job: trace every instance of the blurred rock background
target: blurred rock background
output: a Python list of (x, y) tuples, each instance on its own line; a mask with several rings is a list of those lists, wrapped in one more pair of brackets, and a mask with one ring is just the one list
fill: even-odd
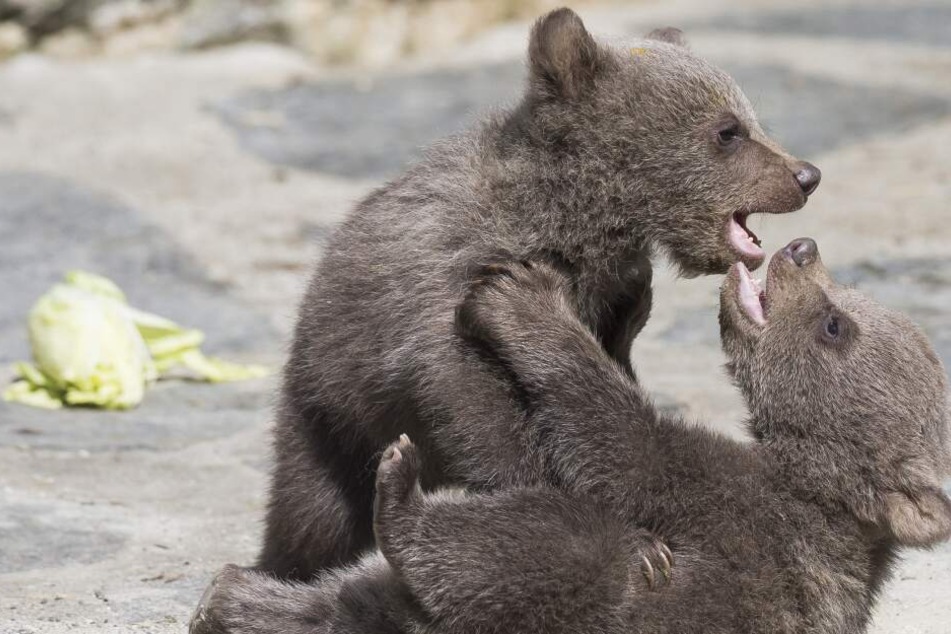
[(385, 64), (410, 54), (436, 53), (494, 23), (537, 14), (558, 4), (549, 0), (0, 0), (0, 59), (32, 48), (60, 57), (129, 55), (149, 50), (188, 50), (203, 49), (246, 41), (264, 41), (294, 46), (325, 63)]

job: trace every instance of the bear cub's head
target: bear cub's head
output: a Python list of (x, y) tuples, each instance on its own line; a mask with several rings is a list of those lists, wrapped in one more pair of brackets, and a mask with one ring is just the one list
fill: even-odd
[(749, 403), (753, 433), (761, 442), (774, 445), (797, 473), (822, 489), (820, 496), (843, 500), (858, 518), (903, 545), (928, 546), (951, 537), (951, 502), (940, 487), (950, 468), (948, 384), (942, 364), (923, 333), (905, 315), (882, 306), (855, 290), (836, 283), (822, 263), (814, 240), (804, 238), (795, 240), (772, 256), (764, 289), (741, 262), (733, 267), (722, 288), (720, 316), (722, 342), (732, 375)]
[[(766, 258), (757, 238), (746, 226), (747, 216), (756, 213), (783, 213), (800, 209), (818, 185), (821, 173), (814, 165), (794, 159), (762, 131), (749, 102), (732, 78), (688, 50), (677, 29), (661, 29), (623, 48), (596, 43), (575, 12), (561, 8), (541, 18), (533, 28), (529, 49), (530, 83), (526, 100), (535, 134), (552, 150), (581, 158), (571, 177), (586, 196), (596, 196), (617, 206), (618, 213), (636, 216), (636, 225), (651, 242), (665, 248), (685, 275), (723, 273), (737, 260), (754, 269)], [(606, 219), (596, 206), (588, 206), (596, 216), (585, 220), (608, 231), (625, 226), (616, 215)]]

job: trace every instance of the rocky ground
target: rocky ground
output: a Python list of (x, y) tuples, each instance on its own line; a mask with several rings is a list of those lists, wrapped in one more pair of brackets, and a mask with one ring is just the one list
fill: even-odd
[[(207, 331), (209, 352), (279, 367), (301, 287), (326, 237), (351, 203), (414, 158), (423, 144), (466, 125), (480, 111), (519, 94), (527, 23), (498, 26), (436, 59), (411, 59), (388, 71), (324, 70), (288, 48), (247, 44), (210, 52), (68, 62), (24, 54), (0, 66), (0, 382), (9, 379), (8, 363), (28, 356), (24, 316), (37, 296), (71, 267), (91, 269), (118, 280), (134, 304)], [(816, 237), (825, 260), (846, 279), (919, 320), (951, 367), (951, 44), (951, 5), (910, 1), (900, 3), (756, 2), (742, 10), (724, 1), (680, 0), (584, 10), (591, 31), (618, 40), (670, 23), (684, 27), (694, 47), (736, 74), (770, 128), (791, 150), (823, 168), (823, 185), (802, 213), (756, 220), (752, 228), (774, 249), (800, 234)], [(264, 503), (273, 379), (222, 386), (161, 382), (133, 413), (48, 412), (0, 403), (0, 632), (105, 631), (181, 632), (210, 575), (225, 562), (249, 563), (255, 555)], [(679, 280), (661, 270), (653, 319), (634, 348), (640, 374), (663, 402), (732, 434), (741, 434), (742, 406), (723, 374), (715, 321), (717, 279)], [(947, 634), (951, 620), (951, 545), (926, 553), (909, 553), (880, 603), (874, 633)]]
[(126, 56), (147, 51), (201, 50), (245, 41), (273, 42), (300, 49), (316, 61), (333, 64), (352, 63), (381, 66), (414, 54), (436, 55), (494, 24), (518, 18), (526, 19), (558, 5), (556, 0), (0, 0), (0, 60), (25, 50), (37, 50), (57, 58), (77, 58), (93, 56)]

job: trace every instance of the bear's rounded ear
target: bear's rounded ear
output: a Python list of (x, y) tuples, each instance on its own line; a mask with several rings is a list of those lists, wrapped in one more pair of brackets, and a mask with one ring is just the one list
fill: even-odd
[(883, 518), (885, 523), (900, 544), (913, 547), (928, 547), (951, 538), (951, 501), (941, 489), (928, 487), (912, 495), (894, 492), (887, 494), (884, 505)]
[(577, 98), (590, 84), (608, 58), (585, 28), (580, 17), (568, 8), (560, 8), (540, 17), (534, 25), (530, 36), (529, 53), (530, 72), (533, 85), (546, 94), (571, 99)]
[(652, 30), (647, 34), (646, 39), (661, 41), (680, 46), (685, 48), (688, 46), (683, 31), (674, 27), (665, 27)]

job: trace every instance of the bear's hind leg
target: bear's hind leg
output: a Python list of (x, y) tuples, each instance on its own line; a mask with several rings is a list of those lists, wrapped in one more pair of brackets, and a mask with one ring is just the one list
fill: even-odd
[(334, 422), (321, 412), (303, 415), (285, 411), (278, 421), (275, 446), (276, 462), (272, 475), (263, 547), (256, 568), (281, 579), (306, 581), (322, 571), (355, 562), (361, 552), (373, 546), (372, 520), (373, 478), (376, 452), (352, 443), (344, 445), (329, 432)]
[(260, 572), (232, 565), (225, 566), (216, 576), (202, 598), (189, 626), (189, 634), (402, 634), (408, 631), (416, 631), (423, 622), (416, 606), (405, 585), (394, 573), (391, 566), (376, 552), (365, 556), (355, 564), (328, 572), (307, 583), (282, 581)]
[(619, 520), (598, 506), (546, 487), (519, 488), (484, 494), (469, 493), (459, 490), (444, 490), (423, 494), (417, 482), (422, 460), (416, 447), (404, 436), (385, 451), (378, 470), (374, 525), (380, 549), (440, 631), (493, 632), (543, 632), (555, 634), (580, 631), (623, 632), (623, 613), (630, 598), (632, 569), (640, 577), (641, 556), (632, 557), (630, 533)]
[(377, 484), (373, 507), (374, 511), (373, 526), (377, 544), (384, 556), (397, 568), (401, 566), (406, 539), (418, 520), (417, 510), (423, 496), (419, 482), (419, 477), (422, 465), (418, 449), (404, 433), (383, 452), (377, 471)]

